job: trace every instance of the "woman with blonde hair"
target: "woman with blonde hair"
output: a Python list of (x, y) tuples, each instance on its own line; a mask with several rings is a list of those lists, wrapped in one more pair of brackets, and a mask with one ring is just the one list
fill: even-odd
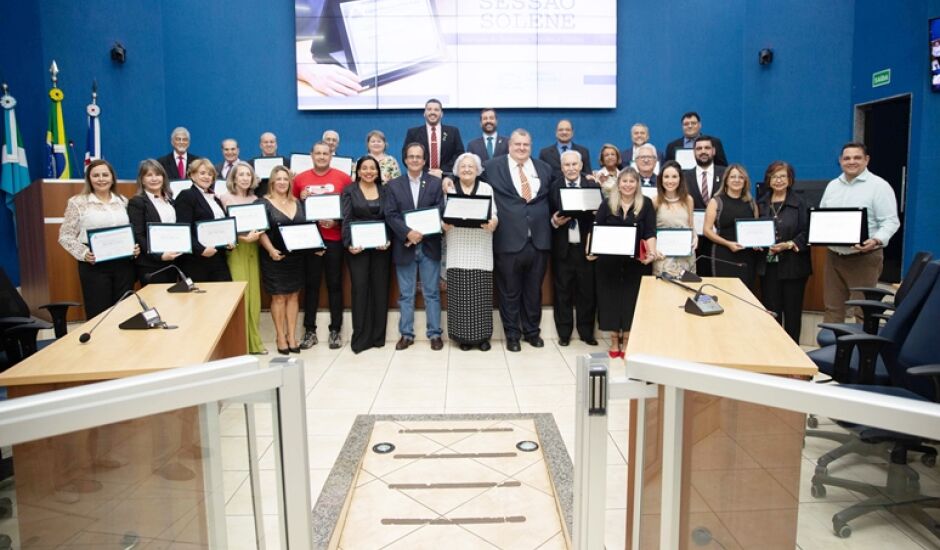
[(214, 193), (214, 188), (217, 172), (209, 159), (199, 158), (190, 163), (188, 174), (193, 183), (191, 187), (178, 193), (175, 203), (177, 222), (191, 224), (192, 253), (180, 257), (179, 261), (182, 269), (194, 282), (206, 282), (231, 281), (231, 276), (226, 259), (226, 250), (212, 247), (206, 247), (200, 243), (197, 237), (197, 223), (226, 217), (225, 211)]

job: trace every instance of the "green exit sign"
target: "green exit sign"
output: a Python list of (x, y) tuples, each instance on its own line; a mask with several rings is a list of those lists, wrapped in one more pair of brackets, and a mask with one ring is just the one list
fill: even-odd
[(890, 84), (891, 78), (891, 69), (885, 69), (883, 70), (877, 71), (872, 74), (872, 88), (877, 87), (884, 86)]

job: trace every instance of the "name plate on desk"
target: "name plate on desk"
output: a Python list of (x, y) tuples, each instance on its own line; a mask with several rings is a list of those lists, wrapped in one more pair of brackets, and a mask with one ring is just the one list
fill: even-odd
[(736, 242), (747, 248), (767, 248), (775, 244), (775, 232), (774, 221), (770, 219), (754, 220), (756, 219), (739, 219), (735, 220), (736, 230)]
[(377, 248), (385, 246), (388, 241), (385, 222), (381, 221), (368, 222), (353, 222), (349, 224), (349, 228), (351, 236), (352, 247), (364, 249)]
[(560, 199), (560, 210), (561, 214), (567, 216), (573, 214), (578, 214), (586, 212), (593, 212), (598, 209), (603, 199), (603, 196), (599, 188), (570, 188), (564, 187), (559, 189)]
[(407, 227), (424, 235), (441, 234), (441, 220), (440, 213), (437, 207), (430, 207), (403, 212), (404, 222)]
[(338, 220), (342, 218), (341, 207), (341, 196), (337, 194), (323, 194), (319, 195), (308, 195), (304, 203), (306, 221)]
[(252, 231), (266, 231), (269, 227), (267, 213), (264, 204), (257, 202), (252, 204), (238, 205), (232, 205), (227, 208), (227, 214), (236, 219), (236, 231), (239, 233), (246, 233)]
[(129, 224), (120, 226), (87, 230), (88, 244), (91, 252), (95, 257), (95, 263), (99, 263), (117, 259), (133, 257), (135, 243), (132, 228)]
[(808, 243), (812, 245), (849, 246), (860, 244), (869, 238), (868, 233), (867, 208), (810, 208), (809, 213)]
[(234, 244), (236, 241), (236, 225), (235, 218), (228, 217), (215, 220), (198, 222), (196, 224), (196, 232), (198, 242), (207, 248), (224, 248)]
[(636, 252), (637, 230), (636, 226), (617, 226), (595, 225), (591, 236), (590, 251), (590, 255), (604, 255), (635, 256)]
[(286, 248), (290, 251), (314, 249), (321, 249), (325, 247), (316, 222), (315, 223), (298, 224), (278, 226)]
[(148, 253), (153, 254), (162, 254), (167, 252), (192, 253), (191, 229), (189, 224), (175, 223), (147, 223), (148, 239)]
[(488, 223), (491, 216), (491, 206), (492, 200), (491, 196), (481, 195), (469, 196), (453, 194), (448, 194), (442, 219), (444, 223), (460, 227), (478, 228), (483, 224)]

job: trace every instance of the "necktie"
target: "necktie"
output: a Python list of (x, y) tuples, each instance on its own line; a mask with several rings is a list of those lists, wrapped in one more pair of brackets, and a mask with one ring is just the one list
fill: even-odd
[[(576, 218), (572, 217), (572, 218), (567, 225), (569, 230), (576, 230), (578, 222)], [(576, 188), (577, 186), (576, 182), (570, 181), (566, 184), (570, 188)]]
[(703, 200), (706, 204), (709, 200), (708, 185), (708, 172), (703, 170), (701, 181), (701, 192)]
[(436, 130), (436, 126), (431, 126), (430, 161), (430, 169), (439, 169), (439, 164), (438, 141)]
[(227, 178), (227, 176), (231, 170), (233, 166), (231, 162), (230, 162), (226, 164), (225, 169), (223, 175), (222, 174), (223, 179)]
[(185, 177), (185, 170), (183, 156), (178, 156), (178, 161), (177, 165), (178, 173), (180, 179), (184, 179)]
[(486, 139), (487, 142), (486, 147), (487, 153), (490, 159), (494, 156), (494, 147), (493, 142), (494, 138), (492, 136), (488, 136)]
[(568, 146), (566, 145), (562, 145), (561, 149), (562, 151), (562, 153), (567, 152), (568, 148)]
[(532, 195), (530, 184), (526, 175), (524, 171), (524, 165), (520, 163), (516, 166), (518, 166), (519, 176), (521, 184), (522, 198), (527, 202), (531, 201)]

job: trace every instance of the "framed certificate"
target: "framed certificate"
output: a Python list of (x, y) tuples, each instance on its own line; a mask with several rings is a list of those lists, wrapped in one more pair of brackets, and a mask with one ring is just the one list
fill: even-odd
[(180, 192), (191, 187), (194, 183), (190, 180), (186, 179), (187, 180), (178, 180), (170, 181), (169, 185), (171, 192), (171, 197), (176, 198)]
[(305, 200), (304, 204), (306, 220), (310, 221), (331, 220), (339, 220), (342, 218), (341, 207), (341, 196), (338, 194), (324, 194), (320, 195), (309, 195)]
[(290, 251), (313, 249), (320, 249), (324, 248), (324, 244), (318, 228), (318, 224), (314, 223), (283, 225), (278, 227), (286, 248)]
[(657, 251), (668, 257), (684, 257), (693, 255), (692, 247), (693, 237), (693, 230), (681, 228), (663, 228), (657, 230), (657, 241), (656, 245)]
[(695, 168), (696, 162), (693, 149), (679, 149), (675, 151), (675, 159), (680, 165), (683, 170), (690, 170)]
[(623, 226), (615, 225), (611, 226), (601, 225), (594, 225), (590, 245), (590, 255), (604, 255), (635, 256), (636, 252), (637, 230), (636, 226)]
[(747, 248), (766, 248), (775, 244), (776, 240), (774, 220), (770, 219), (735, 219), (736, 231), (736, 242)]
[(352, 247), (365, 249), (378, 248), (386, 245), (388, 241), (385, 222), (383, 221), (364, 221), (362, 222), (353, 222), (349, 224), (352, 244)]
[(655, 199), (658, 194), (658, 190), (656, 186), (640, 186), (640, 190), (643, 195), (651, 200)]
[(299, 174), (313, 168), (313, 161), (310, 154), (293, 153), (290, 157), (290, 163), (291, 169), (294, 174)]
[(693, 226), (696, 234), (700, 236), (704, 235), (704, 229), (705, 211), (704, 209), (700, 210), (696, 209), (697, 210), (693, 210)]
[(196, 233), (198, 242), (203, 246), (207, 248), (223, 248), (236, 243), (236, 223), (235, 218), (229, 217), (215, 220), (196, 222)]
[(235, 218), (236, 224), (236, 231), (239, 233), (245, 233), (256, 230), (259, 231), (264, 231), (268, 229), (269, 225), (267, 213), (264, 204), (260, 202), (257, 202), (252, 204), (236, 205), (229, 206), (226, 213), (231, 217)]
[(133, 232), (131, 224), (119, 226), (87, 230), (88, 243), (90, 250), (95, 257), (95, 263), (124, 258), (133, 257), (135, 244)]
[(441, 234), (441, 220), (440, 213), (437, 207), (431, 207), (407, 211), (403, 213), (405, 225), (411, 229), (417, 231), (423, 235)]
[(808, 243), (812, 245), (850, 246), (862, 243), (869, 238), (868, 231), (867, 208), (810, 208), (809, 213)]
[(350, 157), (337, 156), (333, 156), (330, 163), (330, 167), (338, 170), (342, 172), (347, 175), (352, 175), (353, 167), (353, 159)]
[(560, 200), (560, 211), (562, 215), (568, 216), (574, 214), (597, 211), (603, 199), (603, 196), (600, 188), (559, 188)]
[(179, 223), (147, 223), (148, 241), (148, 248), (147, 252), (151, 254), (161, 254), (167, 252), (192, 253), (191, 229), (189, 224)]
[(214, 185), (213, 192), (217, 197), (227, 193), (226, 181), (223, 179), (216, 179)]
[(258, 178), (265, 179), (269, 178), (272, 169), (277, 166), (284, 165), (284, 157), (260, 157), (253, 159), (255, 173)]
[(446, 199), (445, 208), (442, 217), (442, 222), (452, 225), (461, 227), (478, 228), (483, 224), (488, 223), (491, 216), (491, 209), (492, 197), (484, 195), (466, 196), (467, 195), (448, 194)]

